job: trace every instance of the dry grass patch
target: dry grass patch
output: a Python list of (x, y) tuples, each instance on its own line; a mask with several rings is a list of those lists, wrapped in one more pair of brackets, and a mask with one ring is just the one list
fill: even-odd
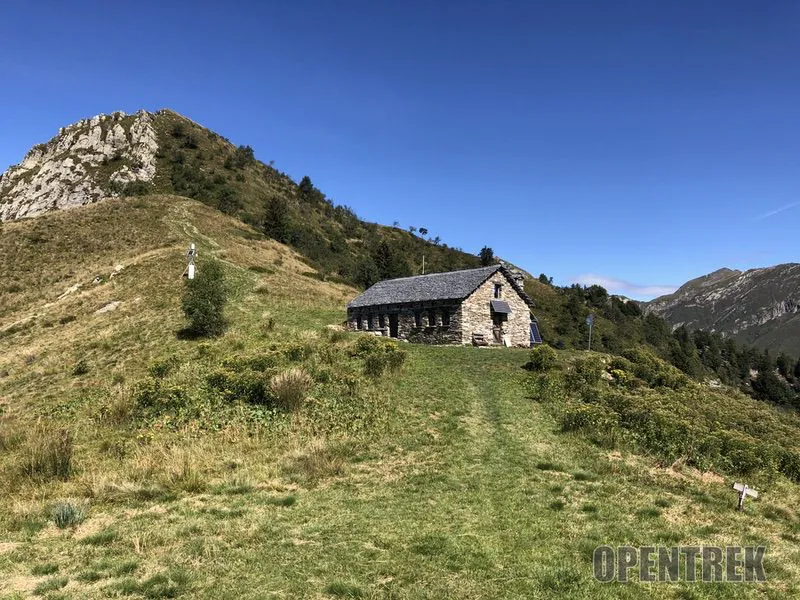
[(73, 436), (67, 429), (52, 429), (39, 425), (32, 431), (21, 451), (19, 467), (19, 473), (30, 480), (40, 482), (55, 479), (68, 480), (73, 471)]
[(345, 470), (345, 451), (341, 445), (336, 446), (329, 444), (322, 440), (316, 439), (304, 448), (295, 452), (282, 462), (282, 471), (292, 479), (309, 486), (315, 486), (325, 479), (343, 474)]
[(300, 408), (305, 401), (308, 393), (313, 384), (313, 380), (309, 374), (301, 367), (294, 367), (284, 372), (277, 374), (270, 379), (269, 388), (276, 404), (280, 409), (291, 412)]

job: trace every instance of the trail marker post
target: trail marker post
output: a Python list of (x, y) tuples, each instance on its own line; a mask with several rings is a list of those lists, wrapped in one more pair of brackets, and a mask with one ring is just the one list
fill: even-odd
[(183, 274), (185, 276), (189, 279), (194, 279), (195, 273), (195, 260), (197, 253), (195, 244), (191, 243), (190, 247), (187, 253), (187, 266)]
[(738, 505), (737, 510), (742, 511), (744, 507), (745, 497), (750, 496), (754, 498), (758, 498), (758, 492), (750, 488), (745, 484), (738, 483), (734, 483), (733, 489), (739, 492)]

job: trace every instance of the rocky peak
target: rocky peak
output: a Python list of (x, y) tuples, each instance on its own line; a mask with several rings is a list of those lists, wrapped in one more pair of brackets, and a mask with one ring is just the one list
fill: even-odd
[(800, 355), (800, 264), (789, 263), (775, 266), (744, 271), (722, 269), (688, 282), (672, 294), (660, 297), (646, 304), (646, 310), (662, 317), (674, 327), (684, 325), (691, 329), (703, 329), (719, 332), (749, 345)]
[(117, 112), (85, 119), (59, 130), (58, 135), (46, 143), (34, 146), (19, 164), (11, 167), (0, 176), (0, 222), (36, 216), (50, 210), (70, 208), (87, 204), (108, 197), (120, 196), (133, 182), (152, 183), (156, 173), (156, 156), (158, 145), (153, 114), (142, 110), (133, 115)]

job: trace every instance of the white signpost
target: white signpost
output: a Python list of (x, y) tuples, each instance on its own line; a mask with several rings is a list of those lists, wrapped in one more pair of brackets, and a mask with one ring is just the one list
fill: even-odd
[(594, 317), (591, 313), (590, 315), (586, 317), (586, 324), (588, 325), (589, 329), (589, 331), (588, 350), (591, 351), (591, 344), (592, 332)]
[(194, 279), (195, 273), (195, 260), (197, 253), (195, 244), (191, 243), (190, 247), (187, 253), (187, 266), (183, 274), (185, 276), (189, 279)]
[(745, 484), (738, 483), (734, 483), (733, 489), (739, 492), (738, 509), (739, 511), (743, 510), (744, 506), (745, 499), (748, 495), (754, 498), (758, 498), (758, 492), (750, 488)]

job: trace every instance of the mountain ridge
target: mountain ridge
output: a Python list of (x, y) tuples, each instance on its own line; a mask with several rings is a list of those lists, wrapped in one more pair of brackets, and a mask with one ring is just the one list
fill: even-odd
[(48, 143), (34, 145), (19, 164), (11, 166), (0, 178), (0, 221), (5, 222), (42, 215), (53, 210), (68, 209), (110, 198), (159, 194), (179, 196), (200, 201), (263, 231), (270, 237), (297, 250), (322, 277), (333, 277), (365, 287), (381, 278), (416, 274), (421, 271), (423, 254), (427, 272), (479, 266), (478, 256), (443, 243), (423, 227), (406, 230), (362, 221), (347, 205), (336, 204), (305, 177), (298, 183), (279, 170), (256, 159), (250, 146), (235, 146), (227, 138), (168, 108), (152, 112), (141, 110), (131, 115), (119, 112), (84, 119), (62, 128)]
[(786, 263), (768, 267), (752, 268), (744, 271), (725, 269), (691, 280), (683, 285), (673, 294), (662, 296), (644, 304), (645, 310), (663, 318), (674, 328), (685, 326), (690, 329), (702, 329), (723, 334), (745, 344), (776, 352), (786, 352), (795, 356), (800, 355), (800, 263)]

